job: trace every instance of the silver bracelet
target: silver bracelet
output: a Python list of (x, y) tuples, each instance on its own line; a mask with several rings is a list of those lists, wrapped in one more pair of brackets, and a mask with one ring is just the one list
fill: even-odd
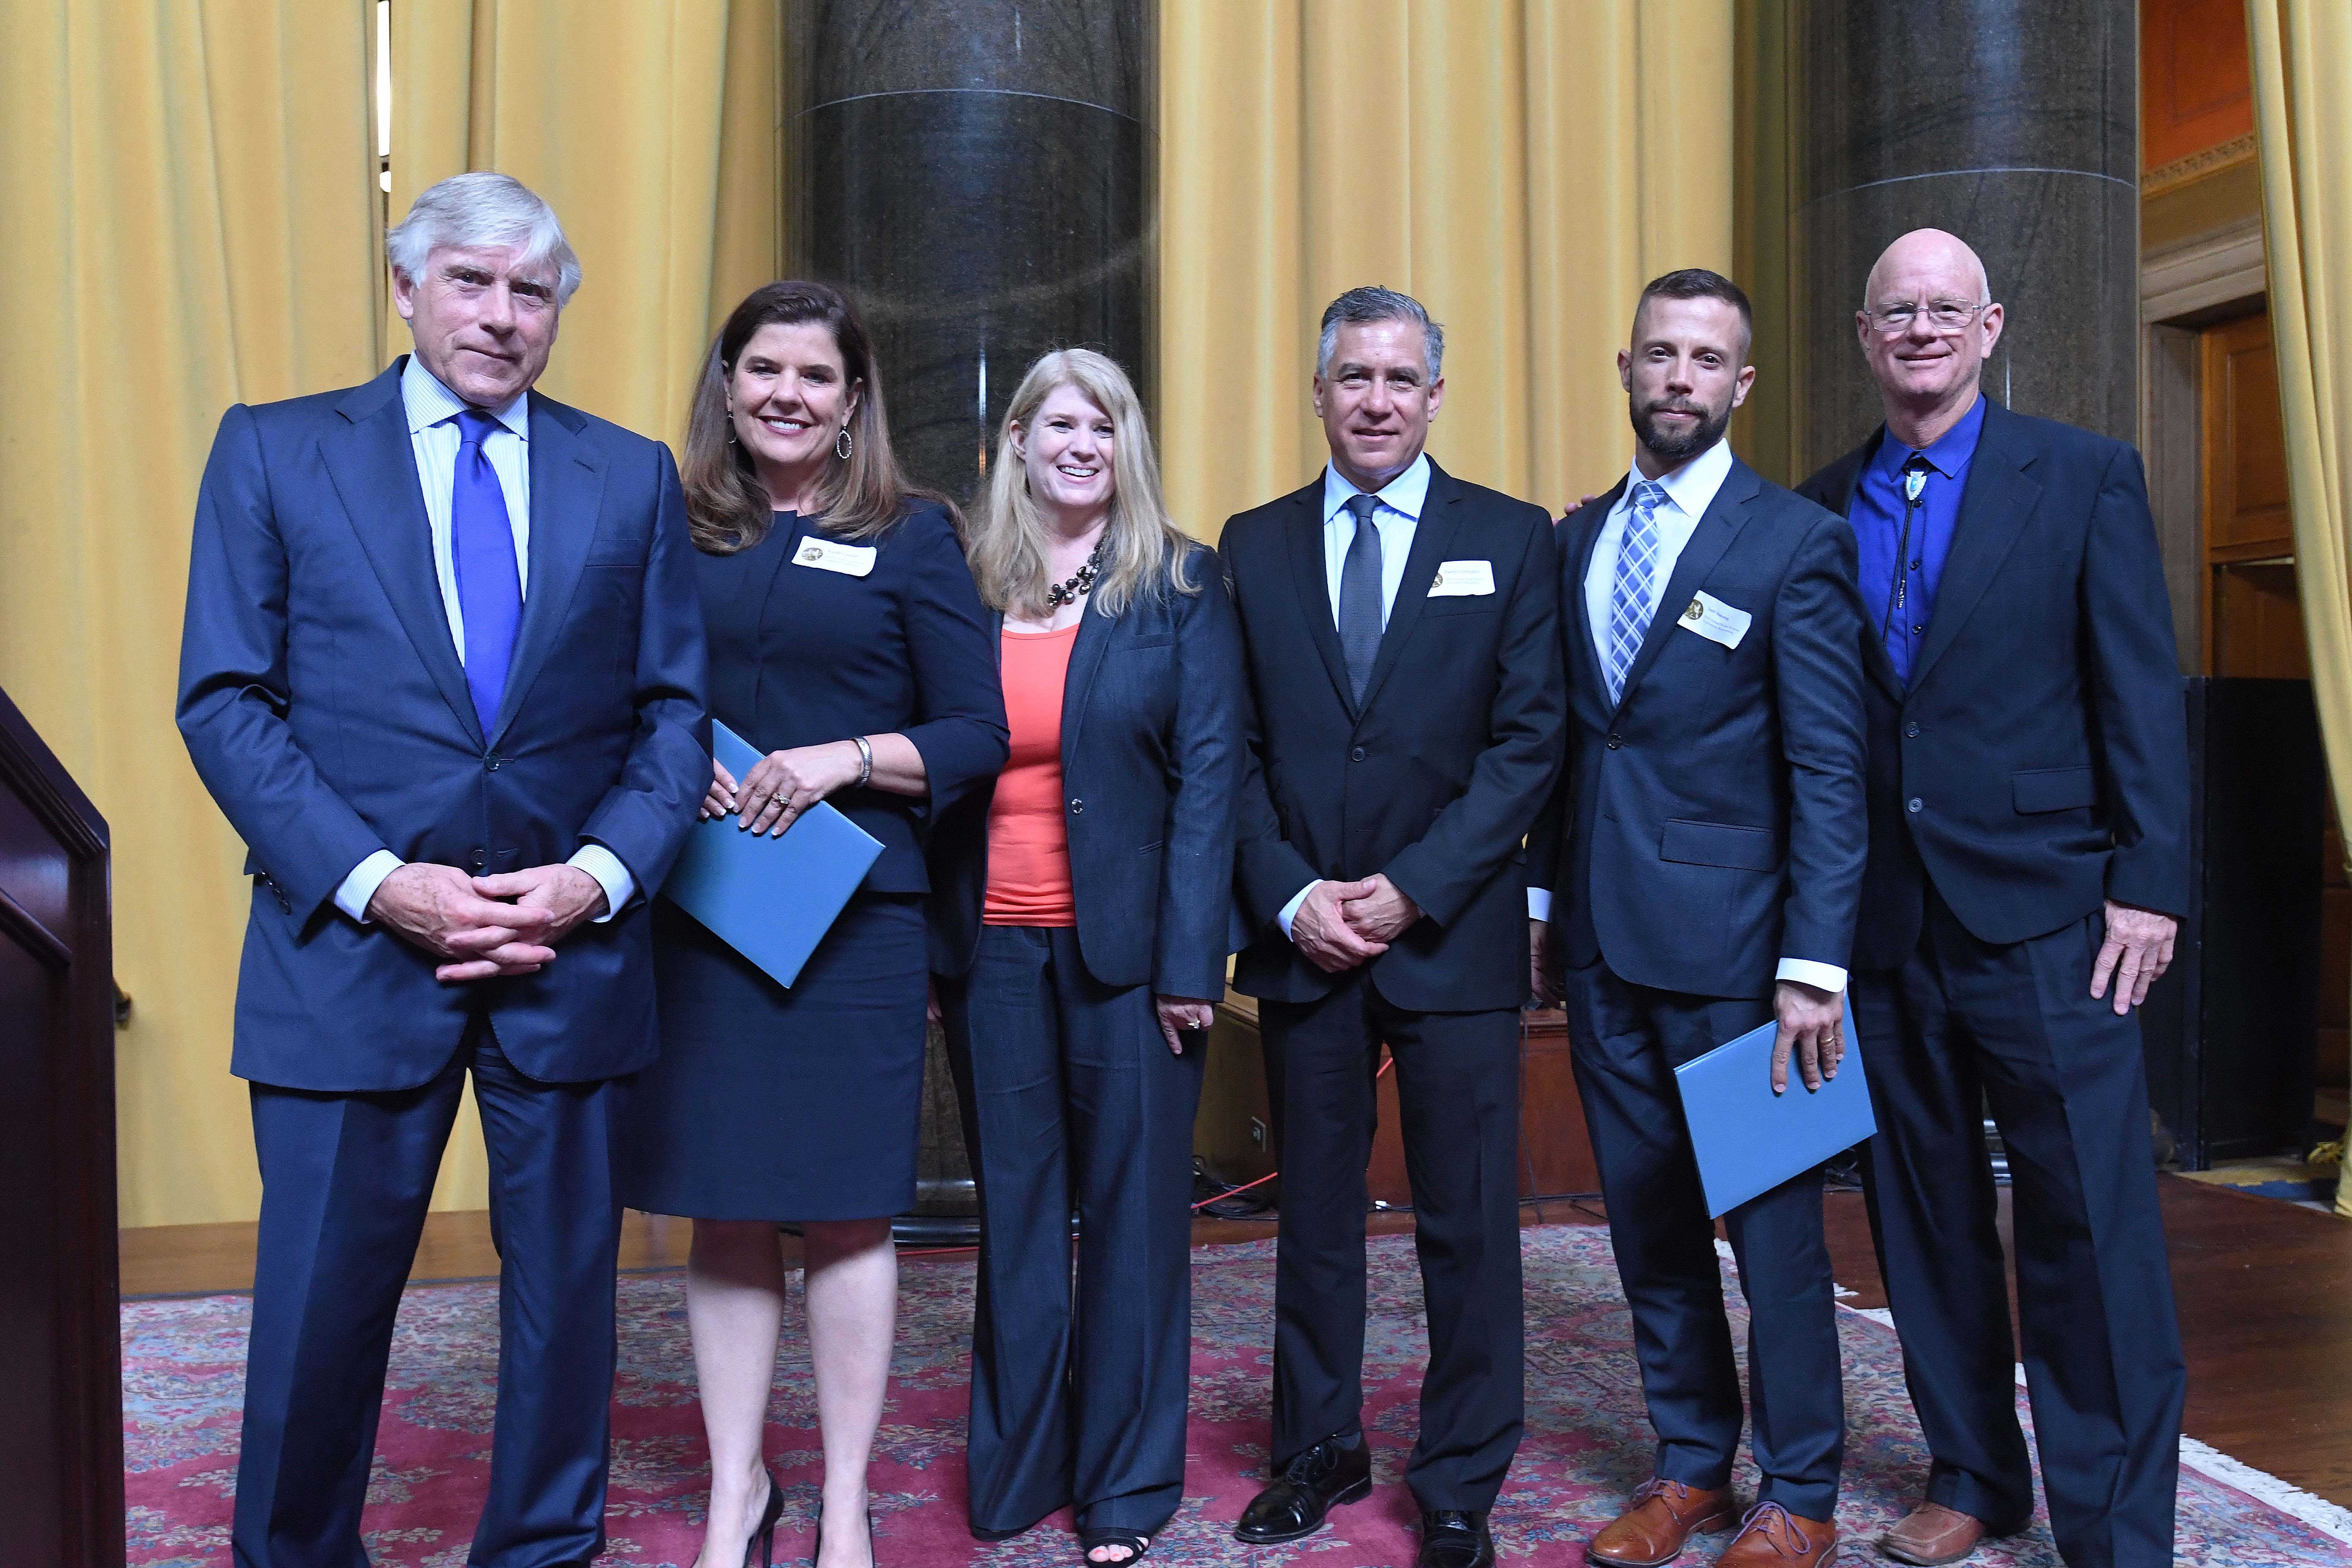
[(853, 787), (863, 788), (869, 783), (872, 775), (874, 762), (873, 751), (867, 740), (862, 736), (852, 736), (852, 740), (861, 755), (861, 766), (860, 773)]

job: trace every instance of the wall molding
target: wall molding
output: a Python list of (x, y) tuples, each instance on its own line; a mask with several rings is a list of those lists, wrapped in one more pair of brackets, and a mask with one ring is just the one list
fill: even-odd
[(2139, 318), (2144, 324), (2175, 321), (2217, 306), (2262, 298), (2267, 291), (2263, 235), (2260, 218), (2252, 218), (2196, 240), (2146, 256), (2141, 264)]
[(2168, 190), (2224, 169), (2254, 161), (2258, 155), (2255, 134), (2250, 132), (2145, 172), (2138, 182), (2143, 195), (2152, 195)]

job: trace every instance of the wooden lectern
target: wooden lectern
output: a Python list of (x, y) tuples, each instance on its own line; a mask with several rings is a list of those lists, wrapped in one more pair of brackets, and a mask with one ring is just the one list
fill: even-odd
[(114, 1079), (115, 994), (111, 968), (109, 840), (105, 822), (3, 693), (0, 697), (0, 1519), (7, 1562), (78, 1568), (120, 1568), (125, 1560), (118, 1281)]

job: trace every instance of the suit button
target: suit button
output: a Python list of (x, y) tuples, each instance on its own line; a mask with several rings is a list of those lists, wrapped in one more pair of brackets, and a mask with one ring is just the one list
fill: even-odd
[(1082, 799), (1073, 798), (1069, 803), (1068, 810), (1074, 815), (1082, 814), (1084, 809), (1084, 803)]
[(1916, 814), (1920, 813), (1924, 807), (1924, 801), (1918, 797), (1913, 797), (1906, 804), (1906, 809), (1909, 813)]
[(1350, 761), (1360, 763), (1366, 760), (1367, 752), (1362, 747), (1356, 747), (1350, 751)]
[(1908, 738), (1916, 738), (1920, 732), (1920, 726), (1916, 722), (1907, 722), (1905, 727), (1905, 735)]
[(486, 849), (477, 848), (472, 851), (469, 858), (471, 866), (478, 871), (486, 867), (488, 858)]
[(485, 759), (485, 771), (494, 773), (499, 770), (501, 759), (495, 755), (490, 755)]
[(1622, 749), (1622, 741), (1619, 735), (1612, 733), (1606, 737), (1605, 744), (1608, 749)]

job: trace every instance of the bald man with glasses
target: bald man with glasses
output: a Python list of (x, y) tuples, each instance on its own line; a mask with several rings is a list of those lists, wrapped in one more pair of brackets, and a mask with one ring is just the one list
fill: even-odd
[(1883, 427), (1799, 489), (1852, 521), (1864, 607), (1870, 848), (1852, 966), (1853, 1018), (1880, 1127), (1864, 1164), (1872, 1222), (1913, 1396), (1933, 1460), (1925, 1501), (1880, 1542), (1885, 1555), (1915, 1565), (1955, 1563), (2032, 1518), (2032, 1473), (2013, 1400), (2015, 1354), (1982, 1116), (1988, 1104), (2011, 1157), (2022, 1348), (2053, 1530), (2062, 1555), (2077, 1568), (2155, 1568), (2170, 1563), (2184, 1371), (2162, 1233), (2137, 1006), (2168, 963), (2188, 890), (2188, 755), (2171, 616), (2138, 455), (2126, 444), (1995, 404), (1979, 384), (2004, 323), (1977, 254), (1954, 236), (1927, 228), (1897, 238), (1873, 268), (1855, 328), (1885, 410)]

